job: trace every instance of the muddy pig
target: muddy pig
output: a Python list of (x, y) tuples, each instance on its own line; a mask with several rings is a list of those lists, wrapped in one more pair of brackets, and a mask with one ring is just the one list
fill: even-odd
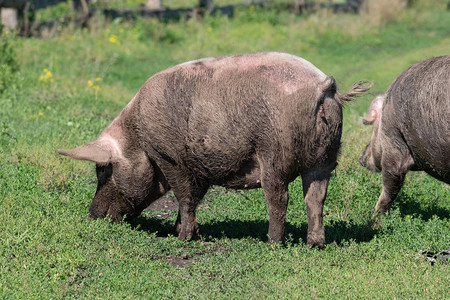
[(446, 183), (450, 183), (450, 56), (443, 56), (428, 59), (417, 63), (409, 67), (391, 84), (385, 95), (376, 97), (371, 104), (363, 121), (364, 125), (374, 123), (372, 138), (360, 159), (360, 163), (371, 171), (382, 171), (383, 187), (374, 211), (374, 215), (383, 214), (388, 210), (402, 187), (406, 173), (410, 170), (421, 170)]
[(323, 248), (325, 239), (322, 214), (330, 173), (336, 167), (342, 129), (342, 105), (371, 88), (367, 82), (357, 82), (347, 93), (339, 94), (334, 78), (327, 76), (309, 62), (293, 55), (271, 52), (202, 59), (177, 65), (150, 77), (127, 106), (100, 134), (96, 140), (70, 150), (57, 150), (61, 154), (77, 159), (95, 162), (98, 181), (97, 191), (89, 209), (91, 218), (111, 217), (115, 221), (136, 216), (152, 202), (171, 189), (180, 204), (174, 231), (181, 240), (199, 235), (195, 211), (197, 205), (212, 184), (237, 189), (263, 188), (269, 212), (269, 241), (277, 242), (283, 239), (288, 201), (288, 184), (301, 174), (307, 211), (308, 225), (307, 244)]

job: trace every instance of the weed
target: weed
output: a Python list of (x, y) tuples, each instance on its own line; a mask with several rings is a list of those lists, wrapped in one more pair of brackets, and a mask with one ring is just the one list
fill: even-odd
[(15, 36), (7, 30), (3, 31), (1, 24), (0, 26), (0, 94), (4, 92), (9, 86), (13, 84), (17, 77), (16, 74), (19, 68), (16, 57), (16, 49), (15, 49), (17, 42)]

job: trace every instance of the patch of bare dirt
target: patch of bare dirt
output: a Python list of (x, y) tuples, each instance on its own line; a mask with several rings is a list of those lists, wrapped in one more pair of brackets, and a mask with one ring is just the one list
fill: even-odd
[(200, 252), (196, 252), (192, 255), (188, 255), (187, 253), (182, 253), (182, 254), (178, 256), (172, 255), (168, 255), (164, 257), (157, 257), (154, 259), (160, 259), (162, 258), (168, 263), (172, 266), (177, 267), (184, 267), (190, 264), (195, 262), (195, 258), (203, 255), (209, 253), (223, 253), (227, 250), (226, 249), (220, 246), (213, 245), (213, 243), (207, 242), (203, 244), (207, 246), (211, 246), (210, 248)]
[(193, 261), (193, 257), (190, 257), (186, 254), (182, 254), (180, 257), (171, 255), (167, 256), (164, 258), (166, 262), (175, 267), (184, 267), (187, 265), (192, 263)]
[[(169, 192), (164, 195), (150, 204), (146, 209), (147, 210), (153, 210), (162, 211), (161, 214), (158, 214), (158, 217), (163, 218), (167, 218), (170, 216), (170, 212), (173, 211), (178, 211), (178, 206), (179, 208), (178, 202), (173, 193)], [(209, 207), (207, 202), (202, 200), (198, 206), (198, 209), (204, 209)]]
[(166, 194), (150, 204), (147, 208), (147, 210), (151, 209), (152, 210), (162, 210), (177, 211), (178, 209), (178, 202), (174, 196), (173, 195), (173, 194), (168, 193)]

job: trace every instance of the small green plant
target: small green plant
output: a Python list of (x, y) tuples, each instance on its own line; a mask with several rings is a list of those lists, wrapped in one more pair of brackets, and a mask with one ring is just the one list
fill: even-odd
[(16, 77), (15, 75), (19, 68), (16, 58), (15, 45), (14, 36), (8, 31), (3, 31), (0, 24), (0, 85), (0, 94), (6, 90), (11, 83), (13, 83)]
[(64, 22), (64, 19), (60, 19), (66, 17), (73, 13), (72, 8), (72, 1), (68, 1), (66, 2), (61, 2), (55, 5), (48, 6), (48, 7), (44, 9), (40, 9), (36, 11), (36, 18), (41, 21), (58, 20), (59, 18), (59, 20)]
[(436, 10), (442, 10), (447, 8), (450, 6), (450, 2), (448, 0), (442, 1), (444, 0), (407, 0), (409, 6), (419, 9)]
[(7, 122), (2, 121), (0, 124), (0, 146), (3, 142), (5, 145), (5, 146), (13, 141), (16, 141), (17, 139), (14, 134), (12, 130)]

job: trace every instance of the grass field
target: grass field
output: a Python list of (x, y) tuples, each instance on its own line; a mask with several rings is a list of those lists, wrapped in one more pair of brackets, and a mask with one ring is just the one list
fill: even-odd
[[(433, 56), (450, 54), (450, 12), (441, 1), (435, 1), (436, 5), (405, 10), (388, 19), (370, 15), (334, 15), (327, 11), (319, 11), (303, 16), (262, 10), (253, 6), (237, 11), (233, 19), (217, 16), (163, 23), (152, 20), (140, 20), (132, 24), (95, 18), (88, 29), (77, 29), (70, 25), (43, 32), (41, 38), (22, 39), (3, 32), (0, 44), (0, 225), (0, 299), (57, 298), (152, 298), (199, 298), (204, 299), (257, 298), (357, 298), (448, 299), (450, 276), (449, 263), (431, 264), (417, 253), (423, 250), (436, 252), (450, 247), (450, 187), (421, 172), (408, 173), (405, 185), (389, 213), (374, 227), (370, 226), (369, 216), (381, 191), (381, 176), (361, 168), (358, 159), (370, 137), (372, 127), (362, 127), (360, 120), (375, 94), (382, 93), (400, 72), (414, 62)], [(363, 79), (375, 82), (371, 92), (345, 108), (342, 153), (330, 184), (324, 210), (324, 219), (327, 245), (323, 251), (306, 247), (306, 212), (299, 178), (291, 184), (285, 244), (267, 244), (268, 214), (262, 190), (236, 191), (215, 187), (208, 192), (197, 214), (201, 236), (197, 241), (183, 242), (168, 234), (176, 216), (171, 195), (165, 198), (168, 208), (149, 209), (131, 223), (112, 224), (104, 220), (86, 220), (89, 205), (95, 192), (95, 165), (85, 162), (77, 162), (57, 155), (54, 149), (73, 147), (93, 139), (119, 113), (149, 76), (174, 64), (202, 57), (268, 50), (289, 52), (309, 60), (327, 74), (336, 77), (341, 91), (345, 91), (356, 81)]]

